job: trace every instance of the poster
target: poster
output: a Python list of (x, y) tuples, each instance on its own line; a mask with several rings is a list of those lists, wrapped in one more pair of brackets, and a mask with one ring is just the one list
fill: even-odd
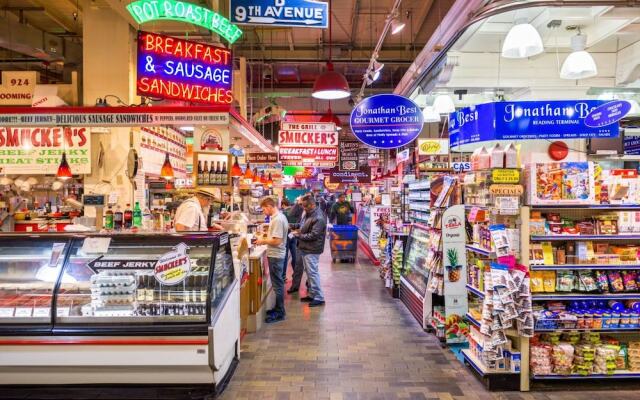
[(360, 142), (356, 140), (340, 140), (338, 145), (339, 151), (339, 163), (338, 168), (342, 171), (358, 171), (359, 160), (358, 155), (360, 147)]
[(464, 343), (469, 329), (468, 323), (463, 320), (468, 308), (466, 286), (467, 281), (466, 262), (466, 252), (465, 211), (463, 205), (456, 205), (446, 209), (442, 218), (442, 226), (443, 260), (445, 275), (445, 290), (445, 335), (447, 343)]
[(64, 151), (73, 174), (91, 174), (91, 138), (90, 129), (85, 127), (19, 128), (0, 127), (0, 174), (28, 174), (33, 175), (56, 174)]

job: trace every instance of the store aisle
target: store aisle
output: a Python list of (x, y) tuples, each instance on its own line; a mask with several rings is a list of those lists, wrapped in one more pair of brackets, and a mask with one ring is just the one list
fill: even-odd
[[(447, 350), (442, 350), (434, 337), (422, 331), (401, 302), (390, 297), (383, 287), (376, 270), (362, 255), (356, 265), (342, 264), (332, 265), (329, 254), (325, 253), (321, 259), (321, 271), (327, 305), (323, 308), (309, 308), (298, 300), (298, 295), (287, 297), (287, 318), (284, 322), (265, 327), (260, 333), (247, 335), (242, 345), (241, 361), (235, 374), (223, 395), (221, 400), (262, 399), (294, 400), (331, 399), (442, 399), (533, 399), (550, 400), (587, 398), (587, 392), (490, 393), (486, 391), (476, 378)], [(637, 399), (637, 392), (605, 392), (608, 399)]]

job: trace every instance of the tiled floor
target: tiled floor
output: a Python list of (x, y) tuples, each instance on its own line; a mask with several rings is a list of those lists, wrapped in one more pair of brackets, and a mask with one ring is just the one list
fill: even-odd
[[(222, 396), (222, 400), (297, 399), (311, 400), (320, 399), (340, 400), (345, 399), (509, 399), (572, 400), (593, 398), (594, 393), (585, 391), (541, 391), (525, 393), (489, 393), (469, 371), (446, 350), (441, 349), (432, 336), (422, 331), (400, 302), (391, 298), (384, 288), (376, 270), (362, 256), (356, 265), (343, 264), (333, 265), (326, 253), (321, 259), (322, 282), (327, 303), (325, 307), (312, 309), (298, 301), (299, 295), (287, 296), (287, 320), (272, 326), (266, 326), (260, 333), (247, 335), (244, 339), (240, 364), (230, 384)], [(607, 399), (640, 399), (640, 391), (600, 392)]]

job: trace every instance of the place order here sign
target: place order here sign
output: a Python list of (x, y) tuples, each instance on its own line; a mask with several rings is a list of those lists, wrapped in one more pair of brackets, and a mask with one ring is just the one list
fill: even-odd
[(280, 162), (284, 165), (301, 166), (334, 166), (338, 159), (338, 132), (336, 131), (334, 123), (287, 122), (283, 122), (278, 135), (279, 153)]

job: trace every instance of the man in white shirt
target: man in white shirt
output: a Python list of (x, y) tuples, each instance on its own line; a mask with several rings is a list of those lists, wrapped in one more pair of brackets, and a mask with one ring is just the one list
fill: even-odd
[(270, 197), (266, 197), (261, 200), (260, 205), (265, 215), (270, 217), (268, 233), (267, 237), (256, 241), (256, 245), (267, 245), (267, 253), (270, 275), (273, 287), (276, 294), (276, 303), (274, 309), (267, 311), (266, 323), (273, 323), (281, 321), (285, 319), (284, 297), (284, 279), (283, 275), (284, 263), (286, 252), (286, 239), (288, 232), (288, 221), (285, 215), (278, 209), (276, 201)]
[(211, 201), (214, 197), (210, 192), (200, 189), (194, 193), (194, 196), (186, 200), (177, 208), (175, 216), (175, 231), (208, 231), (207, 220), (203, 212), (203, 209), (207, 209), (210, 205)]

